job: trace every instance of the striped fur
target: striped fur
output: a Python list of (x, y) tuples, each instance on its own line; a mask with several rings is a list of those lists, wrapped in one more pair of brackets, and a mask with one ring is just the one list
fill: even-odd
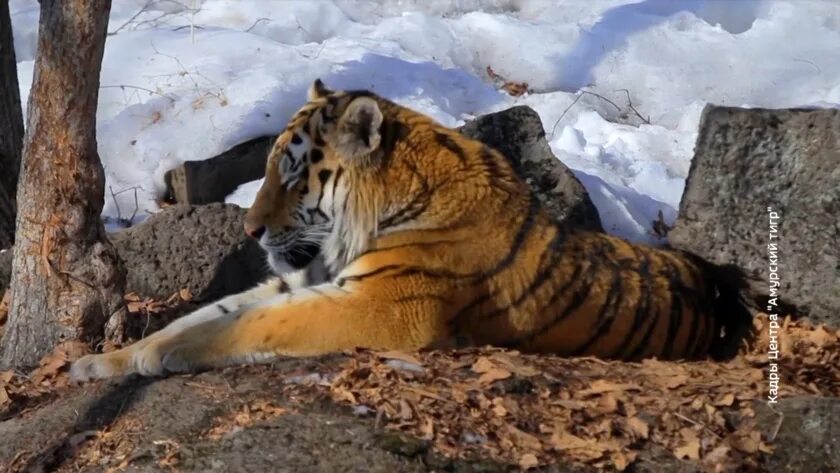
[(136, 344), (115, 352), (83, 358), (73, 365), (72, 374), (78, 380), (135, 372), (153, 374), (267, 359), (277, 355), (310, 356), (357, 347), (408, 350), (433, 347), (490, 344), (529, 351), (635, 360), (652, 356), (668, 359), (704, 357), (719, 340), (724, 321), (721, 298), (732, 294), (716, 281), (711, 267), (691, 255), (636, 245), (606, 234), (565, 230), (554, 225), (537, 200), (501, 154), (420, 114), (365, 91), (331, 92), (317, 80), (310, 92), (310, 101), (293, 116), (268, 157), (265, 182), (246, 218), (246, 227), (256, 233), (277, 273), (324, 262), (332, 279), (308, 286), (286, 287), (284, 291), (258, 290), (210, 314), (193, 315)]

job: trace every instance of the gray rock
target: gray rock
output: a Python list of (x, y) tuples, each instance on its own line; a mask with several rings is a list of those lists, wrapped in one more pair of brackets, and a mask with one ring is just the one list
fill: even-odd
[(207, 301), (250, 288), (267, 276), (264, 253), (255, 242), (248, 238), (242, 229), (244, 210), (235, 205), (223, 204), (211, 204), (203, 206), (171, 206), (138, 225), (110, 236), (127, 269), (127, 290), (147, 297), (164, 298), (183, 288), (190, 289), (196, 301)]
[(482, 116), (465, 124), (460, 130), (463, 134), (480, 141), (498, 150), (510, 160), (516, 170), (534, 190), (551, 216), (559, 223), (582, 229), (602, 231), (599, 215), (583, 186), (568, 168), (553, 154), (545, 137), (545, 131), (538, 114), (528, 106), (517, 106), (506, 110)]
[(233, 192), (240, 185), (263, 177), (267, 158), (277, 136), (264, 136), (238, 145), (217, 156), (204, 160), (186, 162), (165, 174), (166, 193), (163, 200), (171, 203), (190, 204), (206, 204), (216, 202), (224, 202), (226, 196)]
[(757, 424), (764, 435), (776, 449), (766, 460), (766, 471), (831, 472), (840, 471), (840, 399), (832, 398), (802, 397), (782, 398), (772, 410), (765, 402), (757, 402), (755, 407)]
[(692, 252), (716, 264), (735, 266), (745, 272), (749, 287), (746, 296), (764, 310), (769, 290), (768, 276), (770, 232), (769, 208), (780, 214), (778, 244), (779, 272), (781, 283), (778, 294), (788, 310), (836, 326), (840, 323), (840, 223), (840, 110), (814, 110), (796, 109), (780, 110), (748, 109), (708, 106), (703, 114), (694, 156), (675, 227), (669, 234), (669, 241), (674, 247)]
[[(188, 288), (197, 302), (206, 302), (253, 287), (268, 275), (264, 252), (242, 231), (242, 220), (245, 210), (230, 204), (211, 204), (203, 206), (171, 206), (136, 226), (109, 235), (127, 270), (127, 291), (158, 299), (166, 298), (183, 288)], [(7, 287), (10, 279), (12, 254), (10, 250), (0, 254), (0, 296)]]

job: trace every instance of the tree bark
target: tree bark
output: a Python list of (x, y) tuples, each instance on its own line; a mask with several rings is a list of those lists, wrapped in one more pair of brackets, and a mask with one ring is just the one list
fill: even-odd
[(0, 249), (12, 247), (14, 239), (16, 205), (15, 199), (20, 163), (23, 134), (22, 115), (9, 7), (7, 0), (0, 0)]
[(94, 340), (101, 336), (105, 321), (122, 307), (124, 271), (114, 248), (107, 240), (100, 217), (104, 196), (104, 173), (97, 152), (95, 125), (101, 63), (111, 2), (107, 0), (42, 0), (34, 78), (28, 106), (28, 118), (18, 196), (18, 209), (8, 325), (0, 347), (0, 366), (30, 367), (60, 342), (73, 339)]

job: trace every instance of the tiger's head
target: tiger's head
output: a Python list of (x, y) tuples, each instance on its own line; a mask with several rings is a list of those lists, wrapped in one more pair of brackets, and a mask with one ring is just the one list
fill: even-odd
[[(368, 239), (377, 226), (377, 185), (365, 186), (362, 181), (377, 178), (375, 168), (382, 159), (395, 132), (382, 113), (393, 104), (367, 91), (330, 91), (317, 79), (310, 88), (307, 102), (291, 119), (288, 125), (276, 140), (267, 160), (265, 180), (245, 218), (245, 232), (258, 241), (268, 254), (268, 260), (273, 272), (282, 273), (307, 267), (320, 252), (331, 269), (336, 270), (365, 248)], [(351, 192), (351, 187), (366, 188), (366, 192)]]

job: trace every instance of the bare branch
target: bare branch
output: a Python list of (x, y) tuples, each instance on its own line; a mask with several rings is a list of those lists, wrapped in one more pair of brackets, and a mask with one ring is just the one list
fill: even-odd
[(617, 111), (622, 112), (622, 109), (617, 104), (603, 96), (597, 93), (584, 90), (579, 90), (577, 93), (577, 97), (570, 103), (560, 116), (555, 122), (552, 128), (552, 131), (549, 137), (549, 141), (553, 139), (555, 131), (557, 126), (561, 120), (566, 114), (584, 95), (591, 95), (601, 99), (608, 103), (617, 109)]
[(271, 19), (269, 18), (264, 17), (260, 17), (248, 28), (243, 32), (249, 32), (254, 28), (260, 23), (264, 21), (267, 22), (271, 22)]
[(100, 87), (100, 89), (111, 88), (119, 88), (123, 90), (127, 88), (134, 89), (147, 92), (150, 94), (156, 95), (167, 99), (174, 103), (175, 99), (169, 96), (160, 93), (150, 89), (138, 86), (128, 85), (105, 85)]
[(641, 115), (637, 109), (634, 106), (630, 97), (630, 93), (628, 89), (617, 89), (617, 91), (623, 91), (626, 95), (629, 108), (633, 111), (635, 115), (647, 124), (651, 124), (650, 120)]

